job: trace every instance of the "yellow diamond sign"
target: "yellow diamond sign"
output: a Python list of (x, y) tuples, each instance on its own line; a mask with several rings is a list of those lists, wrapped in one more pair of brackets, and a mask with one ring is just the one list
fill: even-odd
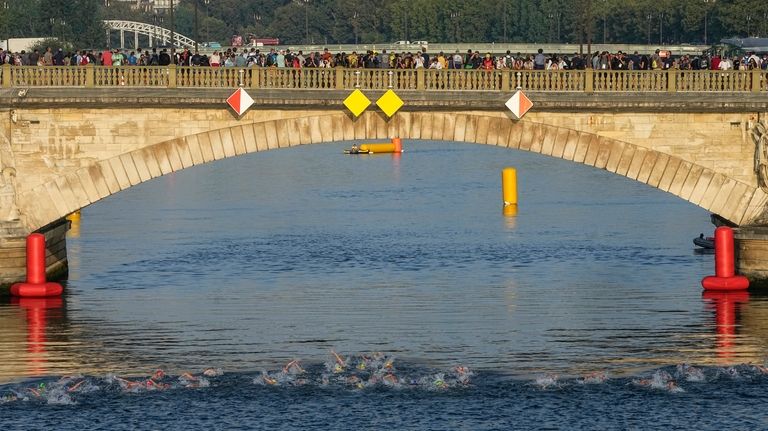
[(393, 90), (389, 90), (378, 99), (376, 103), (388, 117), (392, 117), (405, 103), (396, 94)]
[(363, 113), (372, 102), (358, 89), (356, 89), (342, 102), (352, 113), (356, 118)]

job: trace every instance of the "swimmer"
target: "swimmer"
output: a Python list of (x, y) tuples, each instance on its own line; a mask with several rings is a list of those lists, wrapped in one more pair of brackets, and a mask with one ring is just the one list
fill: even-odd
[(165, 372), (161, 369), (157, 369), (152, 375), (150, 378), (152, 380), (162, 380), (165, 376)]
[(438, 389), (444, 389), (447, 387), (447, 383), (445, 382), (444, 375), (442, 374), (437, 374), (433, 380), (432, 383), (433, 386)]
[(382, 377), (382, 381), (387, 385), (389, 386), (393, 386), (399, 384), (399, 380), (398, 379), (394, 374), (390, 373), (388, 373)]
[(582, 376), (577, 382), (583, 384), (595, 384), (604, 383), (608, 379), (605, 373), (601, 372), (593, 372)]
[(278, 381), (278, 380), (274, 378), (269, 376), (266, 372), (262, 372), (262, 379), (263, 383), (272, 386), (277, 385)]
[(210, 367), (203, 370), (203, 375), (207, 377), (215, 377), (223, 375), (223, 371), (221, 369), (217, 369)]
[(334, 357), (336, 364), (341, 366), (342, 367), (346, 367), (346, 361), (337, 353), (333, 350), (331, 350), (331, 352)]
[(696, 367), (691, 366), (687, 364), (679, 364), (676, 368), (677, 373), (677, 377), (683, 378), (687, 381), (692, 382), (700, 382), (705, 380), (705, 376), (702, 370)]
[(299, 361), (294, 359), (286, 364), (283, 368), (283, 373), (294, 375), (296, 374), (300, 374), (305, 372), (305, 370), (300, 366)]
[(179, 374), (179, 379), (183, 379), (191, 382), (195, 382), (199, 380), (199, 378), (195, 376), (188, 372), (185, 372), (180, 375)]
[(365, 355), (362, 355), (358, 364), (356, 367), (358, 370), (362, 371), (366, 370), (371, 363), (371, 358)]
[(535, 383), (538, 386), (542, 389), (546, 389), (552, 386), (557, 386), (558, 374), (546, 374), (548, 375), (536, 378)]
[(383, 366), (381, 367), (384, 369), (389, 370), (393, 370), (394, 368), (394, 358), (390, 358), (385, 361)]
[(456, 366), (453, 371), (454, 371), (457, 377), (457, 381), (462, 384), (466, 385), (470, 383), (470, 377), (474, 374), (468, 367), (464, 366)]
[(28, 387), (28, 391), (37, 397), (42, 397), (46, 391), (46, 387), (45, 383), (40, 383), (37, 387), (29, 388)]
[(142, 387), (142, 383), (129, 380), (116, 376), (114, 378), (120, 385), (124, 390), (133, 390)]
[(73, 385), (67, 389), (67, 392), (74, 392), (78, 390), (86, 381), (87, 380), (82, 380), (77, 383)]

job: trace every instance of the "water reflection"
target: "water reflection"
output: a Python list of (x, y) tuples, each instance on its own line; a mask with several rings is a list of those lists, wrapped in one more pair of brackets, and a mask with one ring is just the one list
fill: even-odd
[[(7, 335), (12, 337), (3, 342), (2, 356), (7, 356), (0, 366), (0, 376), (16, 376), (20, 375), (33, 376), (46, 375), (49, 371), (49, 365), (50, 357), (49, 346), (51, 339), (49, 332), (52, 326), (64, 319), (63, 301), (61, 297), (53, 298), (23, 298), (11, 297), (10, 302), (11, 307), (6, 307), (0, 315), (0, 320), (3, 328), (16, 328), (16, 330), (7, 334), (3, 330), (4, 340)], [(26, 334), (25, 341), (19, 338), (22, 333)], [(24, 333), (20, 330), (26, 325)]]
[(749, 293), (746, 291), (730, 292), (712, 291), (704, 291), (702, 296), (708, 304), (708, 308), (715, 310), (716, 345), (717, 357), (725, 363), (730, 363), (735, 359), (737, 351), (740, 350), (736, 343), (737, 336), (736, 331), (738, 324), (738, 316), (741, 306), (749, 301)]
[(505, 205), (503, 208), (503, 213), (505, 220), (505, 226), (507, 230), (512, 230), (516, 229), (517, 225), (518, 205), (516, 204), (509, 205)]

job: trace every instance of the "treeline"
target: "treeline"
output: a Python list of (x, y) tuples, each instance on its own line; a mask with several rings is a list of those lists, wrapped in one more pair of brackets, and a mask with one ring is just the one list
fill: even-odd
[[(218, 41), (225, 45), (234, 34), (273, 38), (292, 44), (384, 43), (400, 40), (424, 40), (432, 42), (513, 42), (548, 43), (552, 42), (587, 43), (691, 43), (716, 42), (725, 37), (768, 36), (768, 3), (764, 0), (431, 0), (207, 0), (174, 0), (177, 5), (174, 20), (176, 31), (201, 41)], [(10, 0), (7, 8), (0, 8), (0, 38), (53, 36), (70, 42), (76, 46), (100, 47), (105, 44), (104, 30), (99, 26), (102, 19), (118, 19), (135, 20), (170, 27), (170, 17), (131, 8), (131, 3), (114, 0)]]

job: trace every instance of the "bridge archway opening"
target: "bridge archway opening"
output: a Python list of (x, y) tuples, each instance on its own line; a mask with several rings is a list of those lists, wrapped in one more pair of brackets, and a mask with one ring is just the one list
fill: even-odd
[[(437, 112), (401, 113), (389, 120), (377, 113), (368, 113), (355, 120), (343, 113), (336, 113), (249, 123), (201, 133), (158, 143), (104, 160), (37, 187), (20, 196), (26, 223), (33, 231), (106, 197), (154, 178), (193, 166), (240, 155), (302, 145), (368, 139), (385, 139), (397, 136), (405, 140), (418, 139), (484, 144), (537, 153), (590, 166), (632, 179), (670, 193), (738, 224), (749, 221), (752, 199), (763, 199), (759, 190), (706, 168), (660, 152), (590, 133), (526, 121), (513, 122), (503, 114), (489, 113), (454, 114)], [(56, 205), (39, 205), (41, 201), (54, 201)]]

